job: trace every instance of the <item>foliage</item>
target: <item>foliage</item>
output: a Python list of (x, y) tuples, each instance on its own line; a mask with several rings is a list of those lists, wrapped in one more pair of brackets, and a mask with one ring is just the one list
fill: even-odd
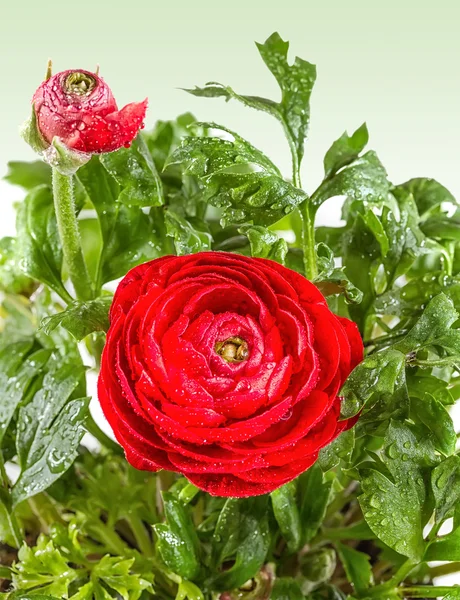
[[(324, 159), (324, 180), (311, 194), (301, 188), (300, 170), (310, 118), (310, 98), (316, 76), (315, 66), (301, 59), (288, 62), (288, 43), (275, 34), (257, 48), (280, 88), (280, 100), (240, 94), (228, 86), (213, 82), (189, 91), (196, 96), (234, 100), (276, 118), (284, 129), (292, 159), (292, 178), (288, 180), (263, 152), (227, 127), (208, 122), (197, 123), (189, 112), (174, 121), (159, 121), (152, 131), (142, 132), (131, 147), (94, 157), (73, 176), (73, 192), (84, 257), (93, 287), (90, 300), (75, 297), (63, 255), (49, 168), (41, 162), (10, 163), (7, 181), (23, 187), (27, 194), (18, 208), (16, 236), (0, 239), (0, 287), (2, 291), (0, 351), (0, 574), (4, 598), (107, 600), (111, 598), (168, 600), (345, 599), (431, 597), (460, 598), (460, 590), (436, 586), (436, 575), (458, 571), (460, 563), (460, 459), (456, 432), (449, 410), (460, 396), (460, 207), (450, 191), (427, 177), (392, 185), (375, 151), (365, 149), (369, 138), (365, 124), (333, 142)], [(207, 495), (181, 477), (136, 471), (122, 457), (117, 446), (99, 430), (89, 413), (85, 374), (98, 364), (107, 326), (113, 282), (138, 263), (170, 253), (184, 254), (213, 249), (273, 259), (314, 279), (336, 314), (354, 319), (363, 337), (367, 354), (341, 389), (343, 418), (360, 415), (356, 425), (320, 452), (317, 463), (294, 481), (267, 496), (227, 500)], [(331, 197), (343, 196), (343, 227), (313, 227), (317, 209)], [(86, 429), (100, 440), (96, 451), (83, 435)], [(439, 568), (430, 561), (447, 561)]]

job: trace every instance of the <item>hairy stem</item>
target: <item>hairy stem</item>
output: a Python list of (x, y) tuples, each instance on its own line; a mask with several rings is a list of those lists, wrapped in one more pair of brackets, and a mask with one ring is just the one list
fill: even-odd
[(82, 250), (81, 241), (75, 210), (73, 181), (72, 177), (63, 175), (53, 167), (52, 174), (54, 204), (60, 240), (64, 258), (73, 287), (78, 300), (90, 300), (93, 296), (93, 286), (87, 268)]

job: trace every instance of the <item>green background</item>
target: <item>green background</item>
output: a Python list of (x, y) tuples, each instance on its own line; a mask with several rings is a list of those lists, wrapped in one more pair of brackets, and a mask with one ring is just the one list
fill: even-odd
[[(420, 175), (436, 177), (460, 197), (458, 174), (460, 127), (460, 3), (455, 0), (439, 0), (435, 2), (351, 0), (346, 1), (256, 0), (158, 2), (154, 0), (109, 1), (10, 1), (1, 8), (0, 21), (1, 123), (0, 172), (4, 172), (7, 160), (32, 158), (32, 153), (18, 136), (18, 127), (28, 114), (31, 95), (44, 76), (47, 58), (52, 57), (56, 71), (71, 68), (94, 69), (99, 62), (102, 75), (112, 88), (120, 105), (149, 96), (148, 124), (190, 109), (199, 118), (224, 123), (263, 148), (289, 173), (289, 157), (279, 126), (264, 114), (257, 114), (237, 104), (191, 97), (179, 89), (214, 80), (231, 85), (238, 91), (277, 97), (276, 82), (261, 62), (253, 41), (262, 41), (275, 30), (291, 42), (291, 52), (318, 64), (318, 79), (312, 102), (311, 141), (306, 152), (304, 183), (308, 190), (321, 178), (321, 159), (329, 144), (346, 129), (351, 130), (366, 120), (371, 132), (371, 146), (377, 150), (393, 181)], [(10, 197), (16, 192), (1, 190)]]

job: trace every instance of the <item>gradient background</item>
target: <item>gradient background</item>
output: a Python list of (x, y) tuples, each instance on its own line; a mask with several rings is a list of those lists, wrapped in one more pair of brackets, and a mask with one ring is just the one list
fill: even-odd
[[(239, 92), (278, 98), (277, 84), (260, 59), (252, 41), (263, 41), (275, 30), (291, 42), (291, 57), (298, 55), (318, 65), (318, 78), (312, 101), (312, 125), (302, 174), (306, 191), (312, 191), (322, 178), (322, 158), (329, 145), (346, 130), (352, 131), (366, 120), (371, 134), (370, 147), (376, 150), (395, 184), (417, 176), (435, 177), (460, 198), (459, 157), (460, 123), (460, 2), (456, 0), (384, 0), (282, 0), (233, 0), (229, 2), (201, 0), (160, 3), (154, 0), (108, 1), (78, 0), (68, 3), (62, 0), (8, 1), (0, 13), (0, 176), (6, 171), (6, 161), (34, 159), (33, 153), (18, 136), (18, 127), (29, 114), (31, 96), (45, 74), (47, 59), (53, 58), (55, 71), (71, 68), (95, 69), (97, 63), (120, 104), (149, 97), (148, 127), (157, 119), (173, 118), (181, 112), (192, 111), (199, 120), (212, 120), (230, 127), (266, 151), (288, 176), (290, 172), (289, 155), (279, 124), (268, 116), (233, 103), (195, 98), (177, 89), (214, 80), (230, 85)], [(0, 181), (0, 236), (14, 234), (13, 200), (21, 198), (23, 192)], [(338, 220), (337, 202), (324, 205), (319, 221), (332, 223)]]

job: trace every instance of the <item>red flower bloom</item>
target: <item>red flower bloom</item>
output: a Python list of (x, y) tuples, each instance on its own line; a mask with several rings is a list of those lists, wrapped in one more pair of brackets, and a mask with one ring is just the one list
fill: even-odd
[(137, 468), (148, 470), (166, 469), (182, 473), (197, 486), (215, 495), (241, 497), (268, 493), (296, 477), (314, 463), (320, 450), (351, 423), (338, 421), (340, 404), (337, 394), (346, 377), (363, 356), (363, 345), (355, 323), (332, 314), (319, 290), (302, 276), (272, 261), (218, 252), (208, 252), (180, 257), (167, 256), (136, 267), (120, 282), (111, 310), (111, 324), (103, 354), (98, 389), (101, 406), (130, 463)]
[(51, 143), (55, 136), (59, 137), (64, 144), (70, 148), (87, 153), (100, 153), (114, 151), (123, 146), (129, 146), (143, 125), (148, 101), (129, 104), (119, 111), (111, 90), (97, 74), (81, 70), (68, 70), (56, 74), (42, 83), (35, 93), (32, 100), (37, 120), (38, 129), (46, 142)]

